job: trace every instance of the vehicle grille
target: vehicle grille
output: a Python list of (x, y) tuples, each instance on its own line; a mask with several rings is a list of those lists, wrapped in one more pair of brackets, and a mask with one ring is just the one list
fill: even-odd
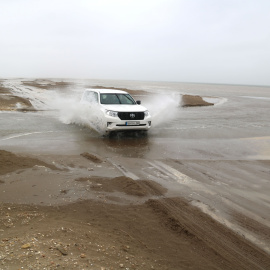
[(144, 112), (118, 112), (118, 117), (122, 120), (144, 120)]

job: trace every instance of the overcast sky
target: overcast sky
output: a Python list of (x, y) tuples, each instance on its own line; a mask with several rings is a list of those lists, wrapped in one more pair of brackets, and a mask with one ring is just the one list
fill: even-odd
[(73, 0), (0, 0), (0, 78), (11, 77), (25, 77), (113, 79), (192, 82), (270, 85), (270, 0)]

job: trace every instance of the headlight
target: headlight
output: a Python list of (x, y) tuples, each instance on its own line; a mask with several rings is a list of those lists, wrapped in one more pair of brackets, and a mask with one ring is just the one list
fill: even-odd
[(112, 117), (118, 117), (118, 112), (107, 110), (106, 109), (106, 114)]
[(150, 115), (150, 114), (148, 110), (144, 112), (145, 117), (151, 116)]

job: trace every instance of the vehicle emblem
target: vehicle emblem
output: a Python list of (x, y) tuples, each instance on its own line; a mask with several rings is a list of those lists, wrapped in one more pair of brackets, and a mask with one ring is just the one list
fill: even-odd
[(135, 118), (135, 114), (133, 113), (131, 113), (130, 116), (130, 118)]

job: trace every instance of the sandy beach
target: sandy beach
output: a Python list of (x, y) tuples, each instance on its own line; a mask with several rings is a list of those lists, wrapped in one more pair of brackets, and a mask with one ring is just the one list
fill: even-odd
[[(180, 139), (173, 135), (165, 141), (164, 130), (157, 137), (155, 129), (149, 136), (126, 136), (100, 139), (97, 135), (91, 135), (84, 126), (59, 124), (47, 116), (37, 114), (40, 110), (30, 98), (21, 96), (12, 88), (8, 88), (6, 84), (2, 84), (0, 90), (0, 117), (6, 116), (6, 122), (12, 125), (11, 118), (28, 119), (33, 127), (40, 122), (40, 127), (33, 132), (17, 126), (18, 131), (10, 133), (7, 124), (1, 126), (0, 165), (0, 269), (92, 269), (97, 270), (122, 269), (270, 269), (269, 174), (270, 162), (267, 158), (270, 138), (254, 135), (258, 139), (243, 138), (214, 138), (210, 147), (206, 133), (202, 132), (198, 140)], [(183, 115), (190, 112), (186, 109), (203, 108), (210, 109), (214, 104), (205, 100), (196, 94), (183, 93), (180, 104)], [(72, 86), (70, 82), (47, 82), (26, 80), (22, 85), (38, 91), (49, 91)], [(143, 89), (131, 89), (114, 86), (125, 89), (145, 102), (154, 94)], [(255, 151), (252, 145), (265, 150), (259, 154)], [(182, 153), (182, 158), (175, 152), (178, 146)], [(45, 126), (51, 127), (46, 132), (41, 129)], [(238, 151), (228, 150), (228, 145)], [(248, 158), (238, 158), (240, 154)], [(52, 133), (55, 126), (57, 132)]]

